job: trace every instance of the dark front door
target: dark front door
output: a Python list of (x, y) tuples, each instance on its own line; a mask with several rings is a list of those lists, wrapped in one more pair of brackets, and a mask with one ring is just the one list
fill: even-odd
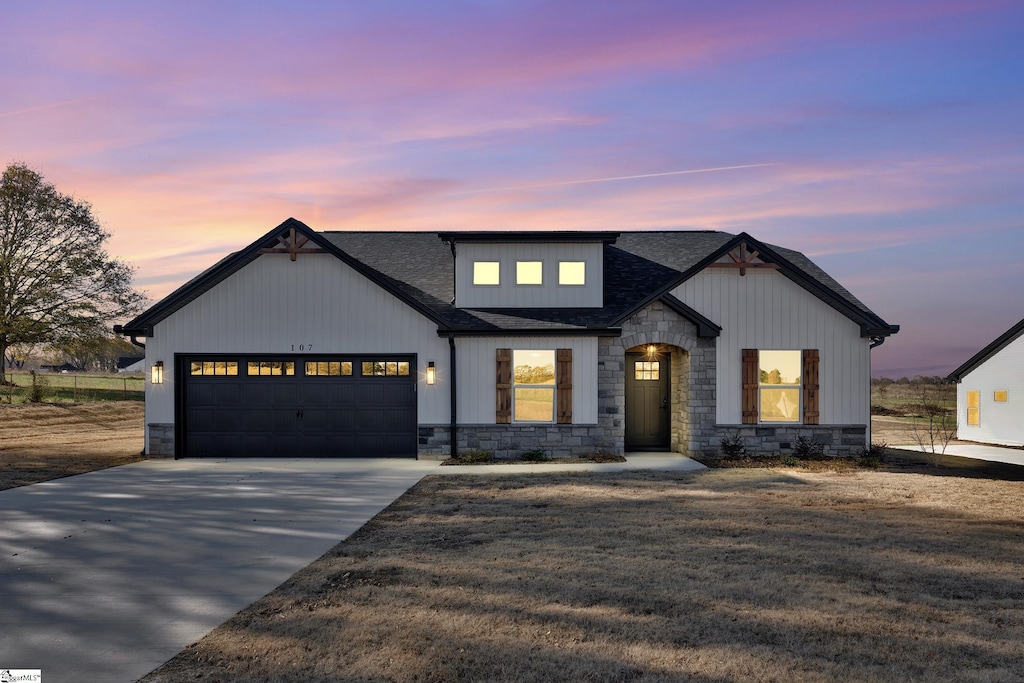
[(625, 405), (625, 449), (630, 450), (667, 450), (670, 446), (670, 356), (665, 354), (626, 353)]

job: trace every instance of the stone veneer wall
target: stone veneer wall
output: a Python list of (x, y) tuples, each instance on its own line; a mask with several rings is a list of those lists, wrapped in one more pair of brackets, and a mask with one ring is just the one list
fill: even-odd
[(175, 454), (174, 424), (158, 423), (151, 423), (147, 425), (149, 434), (149, 449), (147, 454), (149, 458), (173, 458)]
[[(532, 425), (460, 424), (457, 429), (458, 447), (460, 451), (480, 449), (493, 452), (495, 458), (504, 459), (519, 458), (524, 452), (538, 449), (542, 450), (550, 457), (580, 457), (598, 452), (621, 452), (621, 447), (616, 451), (614, 445), (607, 441), (603, 428), (597, 425)], [(450, 456), (450, 427), (446, 425), (429, 426), (420, 426), (418, 432), (419, 456), (423, 458)]]
[(742, 438), (749, 455), (791, 454), (799, 436), (809, 437), (814, 443), (821, 444), (826, 455), (846, 457), (861, 455), (866, 446), (867, 432), (867, 425), (796, 425), (776, 426), (754, 425), (720, 425), (711, 457), (722, 456), (720, 439), (737, 435)]

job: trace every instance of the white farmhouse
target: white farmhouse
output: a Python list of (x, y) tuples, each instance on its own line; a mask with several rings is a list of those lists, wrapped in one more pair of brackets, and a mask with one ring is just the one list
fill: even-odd
[(1002, 445), (1024, 446), (1024, 321), (1023, 319), (949, 375), (949, 379), (957, 382), (958, 439)]

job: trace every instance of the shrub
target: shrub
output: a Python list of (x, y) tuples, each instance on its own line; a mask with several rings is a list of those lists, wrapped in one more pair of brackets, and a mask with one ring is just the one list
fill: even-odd
[(457, 459), (459, 462), (470, 463), (481, 463), (492, 462), (494, 455), (493, 451), (480, 449), (468, 449), (470, 450), (460, 451)]
[(30, 371), (32, 381), (27, 400), (31, 403), (40, 403), (44, 400), (48, 387), (48, 382), (46, 378), (41, 376), (35, 371)]
[(793, 457), (802, 460), (823, 458), (825, 454), (823, 445), (816, 442), (811, 438), (801, 435), (797, 439), (793, 448)]
[(524, 452), (521, 456), (521, 460), (528, 462), (545, 462), (551, 459), (544, 450), (537, 448), (539, 449), (534, 449)]
[(795, 466), (799, 465), (800, 461), (798, 458), (793, 455), (787, 454), (782, 454), (780, 457), (780, 463), (784, 466)]
[(731, 436), (722, 438), (720, 442), (722, 452), (726, 458), (741, 458), (747, 455), (746, 447), (742, 437), (738, 433)]

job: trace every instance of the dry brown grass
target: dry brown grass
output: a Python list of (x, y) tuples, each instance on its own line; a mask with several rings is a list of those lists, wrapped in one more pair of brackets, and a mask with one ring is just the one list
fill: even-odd
[(1024, 677), (1024, 490), (1018, 482), (886, 472), (818, 473), (733, 468), (696, 474), (640, 473), (482, 477), (429, 477), (353, 536), (143, 680), (148, 681), (549, 681), (560, 680), (835, 681), (922, 680), (1017, 681)]
[(141, 460), (143, 440), (144, 403), (122, 402), (42, 405), (0, 405), (0, 490), (26, 485)]

